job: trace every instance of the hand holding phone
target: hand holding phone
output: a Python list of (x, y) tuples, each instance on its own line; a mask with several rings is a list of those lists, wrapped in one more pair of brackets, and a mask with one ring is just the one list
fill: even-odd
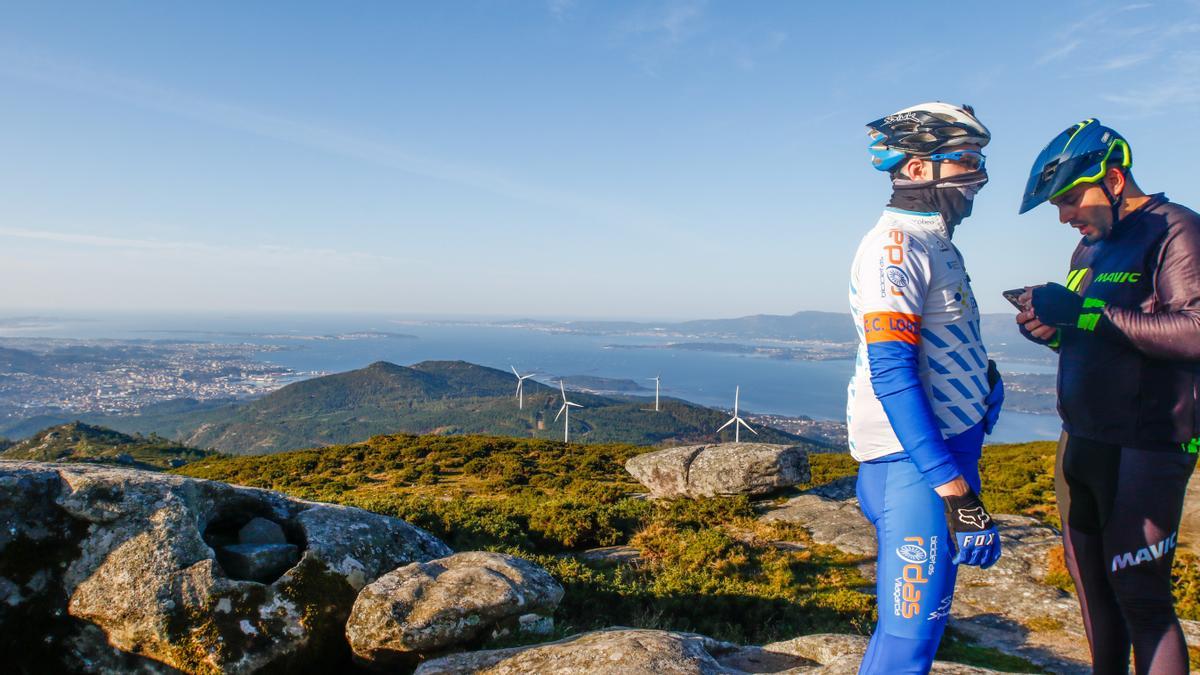
[(1020, 302), (1020, 297), (1024, 294), (1026, 289), (1024, 287), (1014, 289), (1006, 290), (1002, 292), (1003, 297), (1007, 300), (1019, 311), (1023, 311), (1027, 308)]

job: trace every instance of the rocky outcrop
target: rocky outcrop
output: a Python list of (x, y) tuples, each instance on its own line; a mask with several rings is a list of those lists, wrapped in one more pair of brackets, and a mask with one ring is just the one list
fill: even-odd
[[(555, 642), (525, 647), (457, 654), (427, 661), (417, 669), (416, 675), (459, 675), (463, 673), (477, 673), (491, 675), (523, 675), (530, 672), (545, 675), (576, 675), (580, 673), (599, 675), (741, 675), (755, 673), (799, 674), (816, 673), (856, 673), (868, 642), (866, 637), (846, 635), (812, 635), (758, 647), (743, 647), (694, 634), (641, 629), (612, 628), (577, 635)], [(931, 672), (943, 675), (970, 675), (997, 672), (958, 664), (936, 662)]]
[(1061, 539), (1055, 531), (1028, 517), (998, 514), (993, 516), (1001, 529), (1002, 558), (991, 568), (985, 570), (961, 565), (950, 625), (979, 643), (1023, 658), (1057, 673), (1089, 673), (1090, 657), (1077, 598), (1044, 582), (1051, 550), (1061, 545)]
[[(1076, 598), (1044, 582), (1050, 551), (1061, 543), (1057, 532), (1028, 517), (994, 514), (1001, 531), (1003, 554), (998, 564), (986, 570), (960, 565), (950, 625), (976, 642), (1028, 660), (1056, 673), (1090, 673), (1088, 650)], [(854, 491), (855, 477), (847, 477), (808, 491), (764, 512), (764, 520), (783, 520), (804, 525), (816, 543), (832, 545), (852, 554), (876, 556), (875, 532), (861, 512)], [(875, 565), (873, 561), (859, 566), (866, 577), (875, 579)]]
[(626, 462), (625, 469), (648, 489), (654, 498), (687, 497), (707, 497), (744, 494), (758, 495), (809, 481), (810, 476), (807, 452), (803, 447), (756, 443), (723, 443), (680, 447), (637, 455)]
[(846, 552), (858, 555), (874, 555), (876, 550), (875, 531), (861, 511), (855, 493), (856, 476), (850, 476), (806, 491), (780, 505), (769, 508), (763, 515), (763, 520), (792, 522), (804, 525), (817, 543), (833, 545)]
[(1200, 555), (1200, 480), (1193, 480), (1188, 483), (1185, 495), (1178, 537), (1178, 546), (1193, 553)]
[[(457, 675), (463, 673), (486, 673), (490, 675), (524, 675), (528, 673), (543, 675), (575, 675), (579, 673), (602, 675), (722, 675), (739, 672), (723, 666), (717, 657), (735, 654), (740, 647), (698, 635), (652, 630), (615, 628), (576, 635), (559, 641), (526, 647), (463, 653), (427, 661), (417, 669), (416, 675)], [(793, 658), (787, 667), (811, 664), (801, 659)]]
[[(0, 462), (0, 612), (0, 653), (21, 655), (17, 670), (125, 671), (162, 669), (156, 663), (190, 672), (244, 672), (344, 661), (349, 651), (342, 630), (358, 589), (399, 565), (446, 556), (451, 551), (431, 534), (400, 521), (356, 509), (299, 501), (273, 492), (144, 471), (88, 465)], [(221, 562), (223, 555), (240, 546), (285, 546), (291, 565), (271, 572), (275, 578), (245, 579)], [(277, 525), (286, 543), (239, 543), (239, 533), (256, 517)]]
[(521, 558), (490, 552), (467, 552), (424, 563), (413, 563), (385, 575), (363, 589), (358, 596), (346, 627), (346, 635), (356, 656), (370, 664), (381, 666), (408, 662), (414, 654), (430, 652), (507, 632), (549, 632), (552, 627), (550, 616), (562, 598), (564, 590), (545, 570)]

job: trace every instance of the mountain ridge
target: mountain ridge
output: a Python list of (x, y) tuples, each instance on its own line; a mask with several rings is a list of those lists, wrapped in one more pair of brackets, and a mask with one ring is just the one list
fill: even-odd
[[(511, 373), (462, 361), (424, 361), (407, 367), (380, 360), (360, 369), (295, 382), (250, 402), (210, 406), (174, 405), (148, 415), (88, 416), (85, 421), (128, 433), (158, 434), (188, 446), (207, 448), (230, 454), (268, 454), (289, 450), (357, 442), (381, 434), (496, 434), (519, 438), (562, 439), (562, 422), (553, 420), (562, 403), (559, 389), (529, 380), (524, 383), (524, 409), (518, 408), (515, 398), (516, 379)], [(571, 441), (586, 443), (625, 443), (655, 445), (732, 440), (731, 428), (717, 436), (716, 430), (728, 419), (728, 413), (673, 398), (660, 398), (660, 412), (653, 411), (653, 396), (617, 396), (572, 391), (568, 398), (585, 407), (571, 411), (570, 422)], [(745, 436), (763, 442), (807, 444), (817, 451), (837, 450), (825, 443), (764, 426)]]
[(17, 442), (0, 443), (0, 459), (19, 460), (81, 462), (115, 464), (139, 468), (157, 470), (173, 468), (211, 456), (212, 452), (185, 446), (154, 435), (147, 437), (133, 436), (110, 429), (77, 421), (46, 428), (29, 438)]

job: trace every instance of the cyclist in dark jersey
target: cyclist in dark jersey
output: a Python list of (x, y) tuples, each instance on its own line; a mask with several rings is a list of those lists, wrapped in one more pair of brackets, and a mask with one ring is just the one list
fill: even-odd
[(1058, 208), (1060, 219), (1084, 235), (1073, 255), (1065, 286), (1053, 283), (1033, 288), (1022, 297), (1026, 308), (1016, 316), (1025, 336), (1059, 351), (1058, 404), (1064, 427), (1056, 464), (1056, 486), (1067, 564), (1078, 592), (1096, 673), (1127, 673), (1131, 647), (1137, 673), (1187, 673), (1189, 656), (1173, 606), (1170, 572), (1186, 486), (1200, 447), (1200, 216), (1161, 195), (1145, 195), (1132, 179), (1132, 152), (1124, 137), (1092, 118), (1076, 124), (1055, 137), (1035, 160), (1020, 210), (1021, 214), (1047, 200)]

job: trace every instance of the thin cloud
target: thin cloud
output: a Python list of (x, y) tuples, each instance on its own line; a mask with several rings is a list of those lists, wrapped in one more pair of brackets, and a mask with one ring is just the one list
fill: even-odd
[(1122, 93), (1110, 93), (1103, 96), (1104, 100), (1123, 106), (1138, 114), (1149, 115), (1171, 112), (1177, 113), (1182, 109), (1193, 108), (1200, 104), (1200, 51), (1181, 53), (1174, 55), (1168, 68), (1164, 69), (1164, 76), (1159, 79), (1147, 82), (1143, 86), (1127, 89)]
[(577, 4), (576, 0), (547, 0), (546, 5), (547, 9), (556, 19), (560, 19), (574, 9)]
[(1097, 70), (1106, 72), (1120, 70), (1132, 67), (1148, 61), (1155, 55), (1150, 52), (1115, 57), (1106, 61), (1098, 66)]
[(41, 53), (0, 47), (0, 75), (87, 95), (96, 96), (190, 119), (217, 127), (239, 131), (334, 155), (350, 158), (421, 177), (458, 185), (526, 203), (558, 209), (608, 222), (614, 225), (669, 227), (662, 218), (618, 205), (519, 181), (495, 170), (416, 155), (386, 143), (235, 104), (203, 97), (93, 68), (48, 57)]
[(177, 252), (210, 255), (226, 255), (233, 253), (252, 255), (268, 255), (278, 257), (316, 258), (324, 260), (338, 259), (359, 262), (372, 261), (388, 263), (409, 262), (398, 258), (370, 253), (319, 248), (300, 248), (269, 244), (245, 247), (223, 246), (200, 242), (141, 239), (6, 227), (0, 227), (0, 237), (40, 241), (96, 248), (117, 249), (132, 252)]
[(643, 7), (627, 17), (618, 25), (618, 33), (627, 36), (640, 36), (647, 37), (663, 46), (674, 46), (684, 42), (701, 32), (706, 3), (699, 0), (675, 0), (652, 8)]
[(1174, 24), (1166, 28), (1164, 32), (1164, 37), (1177, 37), (1200, 32), (1200, 23), (1196, 22), (1184, 22), (1186, 23)]
[(1074, 40), (1061, 45), (1038, 58), (1036, 64), (1040, 66), (1065, 57), (1073, 53), (1083, 43), (1079, 40)]

